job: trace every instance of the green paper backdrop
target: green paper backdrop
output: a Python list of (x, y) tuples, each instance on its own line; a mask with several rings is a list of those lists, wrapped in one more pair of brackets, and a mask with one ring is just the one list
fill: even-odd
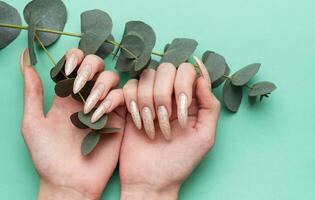
[[(178, 1), (162, 0), (158, 1), (138, 0), (133, 1), (113, 0), (69, 0), (65, 2), (69, 13), (65, 31), (80, 32), (80, 13), (85, 10), (97, 8), (105, 10), (111, 15), (114, 25), (113, 33), (118, 40), (123, 32), (125, 22), (129, 20), (143, 20), (153, 27), (157, 35), (157, 43), (155, 50), (161, 51), (164, 45), (175, 37), (190, 37), (198, 40), (199, 45), (195, 54), (200, 56), (204, 50), (213, 50), (225, 56), (233, 72), (241, 67), (254, 62), (262, 62), (262, 67), (255, 79), (272, 81), (277, 84), (278, 88), (269, 99), (252, 108), (245, 98), (238, 113), (233, 115), (222, 108), (215, 146), (184, 184), (180, 193), (180, 199), (185, 200), (197, 199), (226, 200), (308, 200), (315, 199), (315, 59), (315, 0), (196, 0), (192, 1), (184, 0)], [(8, 47), (0, 52), (0, 86), (0, 199), (21, 200), (35, 199), (37, 194), (38, 179), (26, 147), (20, 133), (20, 127), (23, 105), (23, 84), (18, 63), (19, 54), (27, 44), (25, 31)], [(52, 101), (54, 86), (48, 75), (52, 64), (43, 52), (39, 52), (37, 68), (43, 81), (45, 94), (45, 110), (47, 111)], [(56, 59), (60, 58), (66, 49), (77, 46), (79, 39), (63, 36), (50, 50)], [(118, 199), (120, 189), (117, 169), (104, 192), (103, 199)], [(6, 2), (14, 6), (22, 13), (27, 0), (10, 0)], [(113, 63), (109, 60), (105, 63), (109, 69), (113, 69)], [(221, 91), (215, 90), (216, 95), (221, 99)]]

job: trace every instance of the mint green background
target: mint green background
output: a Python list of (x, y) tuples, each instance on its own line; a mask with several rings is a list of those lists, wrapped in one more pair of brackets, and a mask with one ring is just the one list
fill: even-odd
[[(233, 71), (252, 62), (262, 62), (262, 67), (255, 80), (271, 80), (277, 84), (278, 90), (272, 94), (271, 98), (252, 108), (245, 98), (237, 114), (231, 114), (222, 108), (217, 134), (216, 145), (181, 188), (180, 199), (187, 200), (195, 199), (228, 200), (308, 200), (315, 199), (315, 105), (315, 20), (315, 0), (215, 0), (173, 1), (167, 0), (153, 1), (137, 0), (133, 1), (111, 0), (77, 0), (73, 1), (65, 1), (69, 14), (65, 31), (80, 32), (80, 13), (88, 9), (99, 8), (108, 12), (112, 17), (114, 24), (113, 32), (116, 38), (120, 38), (127, 20), (143, 20), (151, 25), (155, 29), (157, 36), (156, 50), (160, 51), (164, 45), (175, 37), (191, 37), (200, 41), (196, 55), (201, 55), (203, 51), (209, 49), (224, 54)], [(27, 43), (25, 30), (14, 43), (0, 52), (0, 86), (0, 199), (35, 199), (37, 194), (38, 179), (20, 132), (22, 110), (23, 84), (18, 64), (18, 56)], [(53, 84), (49, 77), (51, 63), (43, 53), (39, 52), (39, 62), (36, 67), (44, 83), (45, 99), (46, 112), (52, 102)], [(64, 36), (50, 49), (55, 58), (59, 58), (68, 48), (77, 46), (78, 39)], [(119, 180), (117, 170), (104, 192), (103, 199), (119, 199)], [(22, 11), (27, 2), (26, 0), (11, 0), (7, 2)], [(113, 68), (113, 63), (106, 61), (108, 67)], [(215, 93), (221, 98), (221, 92), (217, 89)]]

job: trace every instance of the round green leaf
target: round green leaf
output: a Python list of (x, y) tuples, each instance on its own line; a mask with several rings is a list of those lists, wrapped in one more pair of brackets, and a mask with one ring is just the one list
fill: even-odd
[(79, 120), (84, 124), (90, 128), (95, 130), (99, 130), (105, 127), (107, 123), (108, 117), (107, 115), (103, 115), (97, 122), (93, 123), (91, 123), (91, 118), (95, 110), (94, 108), (92, 111), (87, 114), (84, 114), (83, 111), (79, 112), (78, 115)]
[(164, 52), (165, 53), (169, 47), (170, 45), (168, 42), (164, 47), (163, 53)]
[(203, 61), (209, 73), (212, 84), (214, 84), (214, 86), (218, 86), (219, 84), (217, 83), (222, 83), (222, 79), (224, 82), (224, 76), (230, 73), (228, 72), (230, 71), (227, 63), (226, 62), (224, 57), (212, 51), (206, 51), (203, 55)]
[(57, 96), (62, 97), (66, 97), (70, 95), (73, 91), (73, 85), (75, 78), (68, 78), (70, 79), (65, 79), (61, 81), (58, 82), (55, 86), (55, 92)]
[[(2, 1), (0, 1), (0, 23), (10, 24), (21, 25), (21, 18), (18, 12), (15, 8), (8, 4)], [(20, 29), (16, 29), (10, 28), (0, 27), (0, 49), (4, 48), (10, 44), (11, 42), (17, 38), (21, 31)]]
[(32, 20), (29, 24), (28, 33), (28, 45), (30, 61), (31, 65), (35, 65), (37, 62), (36, 54), (35, 49), (34, 43), (36, 31), (36, 26), (37, 22), (33, 21)]
[(258, 71), (261, 65), (262, 64), (257, 63), (253, 63), (253, 64), (248, 65), (236, 72), (232, 75), (232, 79), (231, 80), (233, 85), (237, 86), (241, 86), (246, 84)]
[[(63, 31), (65, 24), (67, 20), (67, 13), (66, 8), (64, 4), (61, 0), (33, 0), (28, 3), (24, 9), (24, 17), (25, 21), (30, 25), (31, 21), (36, 22), (36, 27), (41, 28), (47, 28), (60, 31)], [(39, 38), (46, 47), (52, 44), (57, 41), (60, 36), (59, 34), (48, 33), (44, 32), (39, 32), (38, 35)]]
[(81, 129), (86, 129), (89, 127), (87, 126), (80, 121), (78, 117), (78, 112), (74, 113), (70, 116), (70, 119), (73, 125), (78, 128)]
[(215, 88), (219, 86), (228, 78), (225, 77), (229, 76), (230, 70), (231, 69), (227, 66), (226, 68), (223, 76), (215, 81), (210, 81), (212, 82), (211, 84), (212, 88)]
[(101, 130), (96, 130), (96, 132), (101, 134), (110, 133), (115, 133), (121, 130), (120, 128), (104, 127), (106, 128), (99, 129)]
[(95, 54), (97, 51), (109, 37), (111, 33), (112, 29), (112, 21), (109, 15), (105, 12), (101, 10), (95, 9), (93, 10), (86, 11), (81, 14), (81, 28), (82, 36), (79, 44), (79, 48), (83, 51), (85, 55), (91, 54)]
[(138, 34), (134, 32), (133, 32), (124, 36), (122, 40), (121, 45), (125, 48), (129, 50), (127, 51), (122, 48), (121, 50), (123, 54), (124, 54), (126, 58), (133, 59), (136, 57), (136, 58), (140, 56), (144, 50), (144, 42), (141, 36)]
[(224, 85), (223, 92), (223, 98), (226, 108), (232, 112), (237, 112), (241, 103), (243, 93), (242, 91), (242, 87), (240, 87), (232, 85), (230, 80), (226, 80)]
[(66, 59), (66, 58), (65, 54), (51, 70), (50, 73), (50, 75), (52, 80), (57, 83), (58, 82), (62, 80), (66, 79), (64, 75), (62, 74), (62, 70), (64, 73), (64, 67)]
[[(104, 42), (97, 51), (96, 54), (97, 55), (102, 58), (104, 59), (108, 56), (114, 51), (115, 47), (116, 46), (112, 44), (107, 42)], [(115, 40), (112, 34), (106, 39), (112, 41), (114, 41)]]
[(265, 95), (272, 92), (276, 89), (276, 85), (270, 82), (265, 81), (263, 82), (259, 82), (253, 85), (252, 88), (249, 93), (249, 96), (258, 96)]
[(161, 63), (171, 63), (178, 67), (181, 63), (186, 62), (186, 61), (191, 55), (195, 50), (198, 44), (196, 40), (192, 39), (184, 38), (177, 38), (175, 39), (174, 39), (167, 49), (162, 58), (160, 62)]
[(149, 61), (147, 68), (149, 69), (153, 69), (156, 70), (159, 65), (159, 62), (153, 59), (150, 59), (150, 63)]
[(85, 156), (86, 156), (92, 152), (94, 150), (100, 139), (100, 134), (95, 132), (90, 132), (83, 140), (82, 144), (81, 145), (81, 153)]
[(115, 67), (115, 68), (121, 72), (127, 72), (131, 70), (132, 69), (134, 69), (134, 59), (128, 59), (125, 55), (121, 53), (118, 57)]

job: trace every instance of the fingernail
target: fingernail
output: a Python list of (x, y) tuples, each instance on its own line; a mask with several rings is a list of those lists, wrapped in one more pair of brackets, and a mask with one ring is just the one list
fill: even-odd
[(84, 113), (86, 114), (91, 111), (101, 97), (104, 91), (105, 87), (106, 86), (102, 83), (101, 83), (97, 85), (95, 89), (94, 88), (88, 97), (84, 106)]
[(29, 53), (28, 48), (25, 48), (22, 53), (20, 59), (20, 69), (22, 74), (24, 74), (24, 67), (27, 66), (31, 66), (29, 58)]
[(168, 140), (171, 139), (171, 130), (169, 120), (168, 112), (165, 106), (160, 106), (159, 105), (157, 114), (158, 116), (159, 124), (161, 131), (166, 139)]
[(208, 83), (210, 87), (211, 84), (211, 81), (208, 71), (205, 66), (203, 62), (198, 58), (195, 56), (194, 57), (194, 58), (196, 62), (200, 68), (202, 75)]
[(134, 122), (134, 123), (139, 130), (141, 130), (142, 126), (141, 119), (138, 107), (135, 101), (131, 101), (130, 104), (130, 106), (131, 116)]
[(145, 107), (142, 109), (143, 121), (145, 131), (150, 139), (154, 139), (155, 135), (155, 130), (154, 123), (152, 115), (152, 113), (149, 107)]
[(182, 92), (179, 96), (178, 101), (178, 107), (177, 111), (178, 119), (179, 123), (182, 128), (185, 128), (187, 124), (188, 111), (186, 110), (188, 110), (187, 105), (187, 96), (183, 93)]
[(86, 82), (87, 82), (89, 77), (91, 73), (91, 66), (89, 65), (84, 66), (83, 68), (78, 74), (74, 82), (73, 90), (73, 94), (74, 92), (75, 94), (79, 92), (84, 86)]
[(65, 73), (67, 76), (71, 74), (77, 65), (77, 58), (75, 54), (71, 54), (66, 61), (65, 68)]
[(92, 116), (91, 119), (91, 123), (93, 123), (100, 119), (106, 112), (110, 107), (112, 103), (110, 100), (104, 100), (95, 111)]

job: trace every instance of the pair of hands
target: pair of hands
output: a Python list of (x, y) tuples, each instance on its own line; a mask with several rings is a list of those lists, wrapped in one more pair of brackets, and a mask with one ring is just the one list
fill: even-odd
[[(84, 111), (88, 112), (98, 104), (98, 108), (95, 112), (94, 120), (105, 114), (109, 115), (108, 126), (122, 128), (118, 133), (103, 135), (100, 142), (94, 151), (88, 156), (83, 156), (80, 151), (81, 142), (89, 131), (75, 128), (69, 120), (71, 114), (82, 109), (82, 105), (70, 97), (62, 98), (55, 96), (52, 106), (45, 117), (43, 111), (43, 93), (40, 79), (34, 68), (29, 65), (28, 58), (28, 50), (24, 51), (21, 57), (21, 69), (24, 79), (24, 113), (22, 125), (22, 133), (31, 155), (35, 167), (40, 177), (39, 192), (38, 199), (99, 199), (119, 160), (119, 165), (121, 188), (121, 199), (176, 199), (179, 190), (182, 183), (212, 146), (214, 142), (215, 132), (220, 106), (218, 101), (209, 90), (210, 84), (202, 63), (197, 59), (204, 77), (197, 78), (193, 66), (186, 64), (181, 65), (177, 71), (170, 65), (161, 64), (156, 72), (147, 69), (142, 73), (139, 81), (129, 80), (123, 89), (114, 89), (120, 80), (113, 72), (103, 71), (104, 64), (100, 58), (92, 55), (84, 57), (81, 51), (77, 49), (72, 49), (67, 52), (66, 73), (69, 74), (78, 66), (78, 75), (74, 84), (74, 92), (78, 92), (83, 86), (87, 80), (96, 79), (96, 83), (84, 107)], [(182, 93), (186, 94), (186, 99), (180, 103), (179, 97)], [(159, 110), (159, 106), (165, 106), (164, 112), (159, 112), (155, 114), (154, 110)], [(152, 117), (148, 116), (147, 108), (149, 108)], [(165, 109), (167, 114), (169, 118), (165, 119)], [(172, 94), (175, 87), (175, 95)], [(141, 130), (142, 124), (145, 130)]]

